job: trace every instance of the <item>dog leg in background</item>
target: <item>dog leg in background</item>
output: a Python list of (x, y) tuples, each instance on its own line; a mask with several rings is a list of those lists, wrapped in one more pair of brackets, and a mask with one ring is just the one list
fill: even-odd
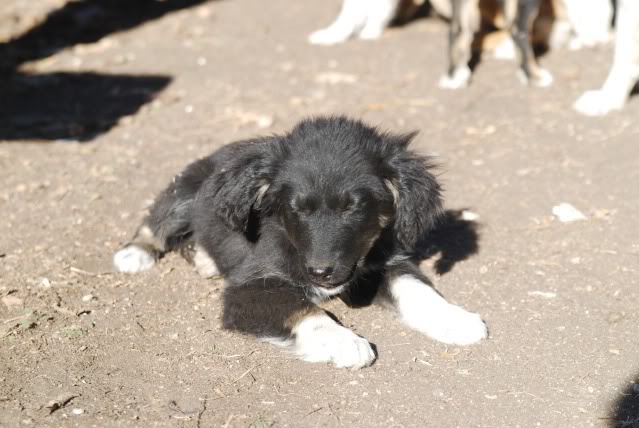
[(449, 65), (447, 73), (439, 80), (439, 87), (445, 89), (459, 89), (467, 86), (471, 76), (471, 71), (469, 67), (469, 63), (472, 54), (471, 47), (475, 34), (479, 29), (480, 23), (479, 0), (452, 0), (452, 15), (449, 32)]
[(505, 13), (507, 21), (511, 22), (514, 17), (514, 23), (511, 27), (512, 36), (520, 56), (520, 77), (525, 84), (530, 84), (539, 87), (546, 87), (551, 85), (553, 81), (551, 73), (539, 66), (534, 54), (530, 39), (532, 24), (539, 11), (540, 0), (517, 0), (515, 8), (516, 12), (513, 18), (512, 13), (512, 0), (506, 0)]
[(395, 15), (400, 0), (344, 0), (339, 15), (331, 25), (310, 35), (308, 39), (311, 44), (324, 45), (331, 45), (341, 43), (353, 36), (356, 35), (364, 39), (370, 39), (379, 38), (387, 26)]
[(428, 284), (416, 268), (402, 270), (401, 274), (391, 272), (387, 285), (388, 289), (382, 295), (399, 314), (403, 323), (409, 327), (443, 343), (461, 345), (468, 345), (479, 342), (487, 337), (487, 327), (478, 314), (469, 312), (462, 308), (450, 303)]
[(601, 89), (586, 92), (575, 102), (574, 107), (577, 111), (583, 114), (593, 116), (605, 115), (612, 111), (621, 109), (625, 104), (639, 77), (639, 0), (618, 0), (617, 25), (615, 39), (615, 49), (613, 63), (607, 78)]
[(400, 0), (369, 0), (368, 3), (369, 4), (365, 24), (358, 34), (359, 38), (368, 40), (380, 38), (396, 14)]
[(307, 298), (301, 288), (292, 286), (275, 279), (260, 279), (249, 284), (237, 285), (227, 285), (225, 289), (223, 323), (224, 328), (253, 335), (264, 341), (289, 348), (301, 359), (310, 362), (330, 362), (339, 367), (359, 368), (370, 365), (375, 359), (375, 354), (367, 340), (358, 336), (350, 330), (340, 325)]
[(610, 38), (610, 28), (612, 20), (613, 8), (610, 0), (589, 0), (586, 2), (583, 0), (560, 0), (563, 4), (567, 18), (573, 30), (574, 36), (570, 43), (570, 49), (578, 49), (584, 47), (591, 47), (600, 44), (606, 43)]

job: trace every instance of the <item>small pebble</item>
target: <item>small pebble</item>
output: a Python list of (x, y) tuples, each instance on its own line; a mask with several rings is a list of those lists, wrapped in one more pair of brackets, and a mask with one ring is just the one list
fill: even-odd
[(461, 216), (462, 220), (467, 221), (476, 221), (478, 220), (480, 216), (478, 214), (468, 210), (463, 210), (461, 214)]
[(89, 294), (84, 296), (82, 298), (83, 303), (84, 302), (88, 302), (94, 299), (94, 296), (92, 294)]
[(552, 212), (561, 222), (570, 222), (586, 220), (586, 216), (580, 211), (570, 204), (566, 203), (562, 203), (553, 207)]
[(71, 413), (74, 415), (80, 415), (84, 413), (84, 410), (79, 408), (74, 408)]
[(264, 115), (259, 115), (256, 119), (256, 123), (257, 127), (261, 129), (265, 129), (268, 128), (272, 126), (274, 122), (274, 118), (272, 116)]

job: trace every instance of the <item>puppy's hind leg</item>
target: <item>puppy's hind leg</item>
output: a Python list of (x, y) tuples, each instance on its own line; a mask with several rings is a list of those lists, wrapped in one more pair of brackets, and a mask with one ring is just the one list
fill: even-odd
[(131, 241), (113, 255), (113, 263), (117, 271), (125, 273), (138, 273), (152, 268), (157, 260), (163, 252), (161, 243), (156, 238), (151, 228), (147, 223), (146, 219), (139, 228)]
[(213, 170), (213, 163), (209, 157), (190, 164), (183, 173), (175, 177), (172, 182), (156, 199), (150, 209), (150, 213), (144, 220), (131, 241), (121, 249), (115, 253), (113, 260), (114, 266), (118, 271), (128, 273), (136, 273), (150, 269), (163, 254), (177, 248), (189, 240), (192, 233), (191, 220), (192, 207), (197, 193), (202, 183)]
[(452, 0), (452, 15), (449, 32), (449, 67), (447, 73), (439, 80), (439, 87), (445, 89), (455, 89), (462, 88), (467, 86), (471, 76), (471, 71), (469, 65), (472, 54), (472, 42), (480, 24), (479, 0)]
[(150, 212), (136, 232), (132, 240), (121, 249), (114, 254), (113, 261), (114, 265), (118, 271), (126, 273), (136, 273), (150, 269), (164, 253), (176, 247), (178, 243), (190, 234), (188, 213), (192, 203), (192, 199), (179, 199), (174, 183), (162, 192), (151, 207)]

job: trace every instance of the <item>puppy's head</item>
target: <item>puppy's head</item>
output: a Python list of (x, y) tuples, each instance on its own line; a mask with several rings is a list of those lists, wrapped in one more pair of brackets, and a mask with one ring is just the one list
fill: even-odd
[(294, 249), (298, 269), (310, 283), (328, 290), (337, 290), (349, 282), (384, 229), (392, 229), (399, 247), (410, 251), (418, 238), (432, 226), (441, 210), (440, 187), (430, 172), (427, 160), (408, 151), (406, 147), (415, 134), (401, 135), (382, 133), (359, 122), (343, 118), (320, 118), (301, 122), (290, 134), (265, 140), (250, 146), (218, 177), (219, 187), (215, 208), (232, 228), (246, 230), (251, 212), (276, 219), (281, 225), (288, 240)]

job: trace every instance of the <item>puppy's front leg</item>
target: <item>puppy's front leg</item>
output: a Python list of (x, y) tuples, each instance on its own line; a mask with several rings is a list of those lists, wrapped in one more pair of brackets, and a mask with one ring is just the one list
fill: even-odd
[(396, 309), (402, 320), (407, 326), (443, 343), (462, 345), (474, 344), (487, 337), (487, 328), (480, 316), (448, 302), (438, 293), (432, 287), (415, 266), (390, 271), (385, 282), (386, 291), (380, 295)]
[(238, 286), (229, 284), (225, 290), (223, 323), (224, 328), (254, 335), (262, 340), (290, 348), (301, 359), (311, 362), (330, 362), (339, 367), (359, 368), (370, 365), (375, 360), (375, 354), (367, 340), (358, 336), (350, 330), (338, 324), (321, 309), (309, 300), (302, 289), (275, 279), (262, 279)]

